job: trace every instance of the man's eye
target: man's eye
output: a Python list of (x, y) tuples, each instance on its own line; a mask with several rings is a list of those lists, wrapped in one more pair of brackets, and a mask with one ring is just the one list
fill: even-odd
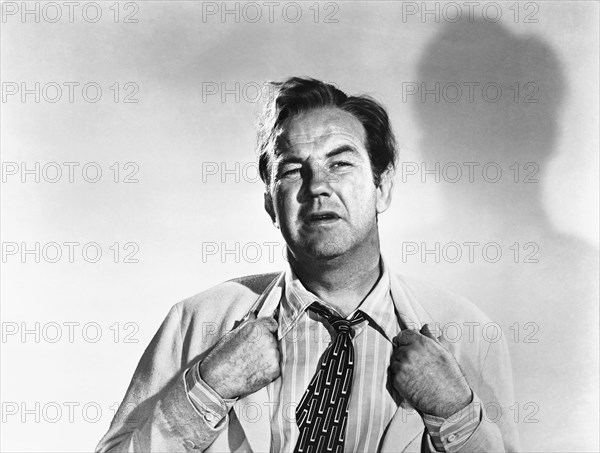
[(283, 169), (280, 174), (280, 177), (289, 177), (294, 176), (300, 173), (301, 169), (301, 167), (293, 167), (291, 168)]
[(342, 168), (347, 167), (353, 165), (349, 162), (343, 161), (337, 161), (331, 164), (332, 169), (333, 168)]

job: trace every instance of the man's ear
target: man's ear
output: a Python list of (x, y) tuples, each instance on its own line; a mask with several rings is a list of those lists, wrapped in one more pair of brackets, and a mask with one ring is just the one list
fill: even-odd
[(379, 187), (378, 185), (377, 190), (377, 200), (376, 209), (378, 214), (385, 212), (389, 207), (391, 203), (394, 184), (394, 180), (395, 172), (390, 167), (381, 174)]
[(264, 194), (264, 207), (266, 212), (267, 212), (276, 228), (279, 228), (277, 221), (273, 204), (273, 201), (271, 195), (267, 190)]

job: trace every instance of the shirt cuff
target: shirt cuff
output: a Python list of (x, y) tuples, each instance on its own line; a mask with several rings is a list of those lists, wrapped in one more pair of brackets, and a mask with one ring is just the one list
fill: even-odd
[(184, 378), (188, 399), (194, 408), (204, 419), (210, 428), (216, 428), (219, 423), (224, 419), (233, 406), (237, 399), (224, 399), (205, 382), (200, 378), (199, 363), (197, 363), (184, 372)]
[(443, 418), (423, 413), (423, 420), (436, 451), (452, 453), (458, 452), (477, 428), (480, 423), (482, 414), (481, 411), (482, 404), (480, 399), (473, 393), (472, 401), (469, 405), (445, 419)]

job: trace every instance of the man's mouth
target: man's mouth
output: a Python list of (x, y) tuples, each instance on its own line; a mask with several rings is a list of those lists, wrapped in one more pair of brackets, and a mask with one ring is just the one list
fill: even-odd
[(316, 223), (321, 224), (332, 223), (340, 219), (340, 216), (334, 212), (328, 211), (324, 211), (311, 214), (306, 217), (308, 223)]

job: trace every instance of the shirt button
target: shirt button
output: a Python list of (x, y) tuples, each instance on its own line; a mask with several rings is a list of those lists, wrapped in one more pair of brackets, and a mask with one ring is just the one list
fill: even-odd
[(457, 436), (456, 434), (452, 434), (447, 437), (447, 442), (450, 443), (454, 442), (457, 438)]
[(187, 438), (184, 442), (185, 446), (189, 448), (194, 449), (196, 448), (196, 446), (194, 442), (188, 439)]
[(204, 414), (204, 419), (208, 422), (212, 422), (214, 419), (214, 415), (211, 413), (208, 413)]

